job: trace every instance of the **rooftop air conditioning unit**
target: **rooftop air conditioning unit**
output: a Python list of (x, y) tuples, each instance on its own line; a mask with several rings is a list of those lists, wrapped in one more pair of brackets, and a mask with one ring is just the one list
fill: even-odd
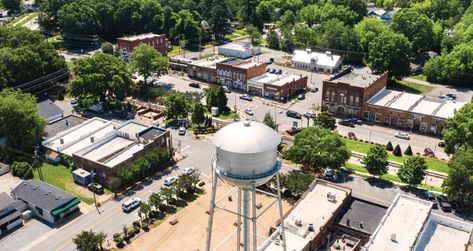
[(392, 233), (391, 235), (391, 239), (390, 237), (391, 241), (396, 242), (397, 242), (396, 238), (396, 234)]

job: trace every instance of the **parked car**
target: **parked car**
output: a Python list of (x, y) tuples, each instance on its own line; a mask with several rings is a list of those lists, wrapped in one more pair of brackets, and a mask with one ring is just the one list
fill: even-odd
[(167, 178), (164, 180), (164, 185), (167, 186), (171, 186), (178, 178), (176, 176), (172, 176)]
[(334, 175), (334, 171), (330, 168), (326, 168), (323, 175), (324, 176), (327, 178), (332, 178)]
[(442, 211), (447, 212), (451, 212), (452, 210), (452, 206), (448, 202), (446, 198), (447, 197), (441, 196), (437, 196), (436, 199)]
[(396, 132), (394, 136), (398, 138), (409, 140), (410, 140), (410, 136), (409, 133), (405, 132), (401, 132), (400, 131)]
[(231, 89), (227, 86), (224, 86), (223, 88), (226, 93), (231, 93)]
[(297, 97), (297, 99), (301, 100), (305, 99), (305, 94), (299, 94)]
[(255, 115), (254, 114), (253, 110), (249, 108), (245, 108), (244, 112), (249, 115), (251, 116)]
[(269, 73), (275, 73), (276, 71), (276, 69), (272, 68), (274, 69), (270, 69)]
[(185, 135), (186, 133), (186, 128), (184, 127), (180, 127), (179, 129), (179, 133), (178, 131), (179, 135)]
[(193, 82), (189, 83), (189, 86), (192, 87), (196, 88), (200, 88), (200, 84), (198, 83)]
[(445, 142), (441, 141), (438, 143), (439, 148), (440, 147), (445, 147)]
[(344, 119), (340, 121), (339, 120), (338, 124), (351, 127), (355, 127), (355, 123), (352, 123), (354, 122), (350, 119)]
[(435, 154), (431, 148), (425, 148), (424, 151), (424, 155), (426, 156), (435, 157)]
[(283, 73), (282, 69), (276, 69), (276, 72), (274, 73), (278, 74), (282, 74)]
[(310, 118), (314, 118), (316, 117), (316, 113), (314, 112), (305, 112), (303, 115), (304, 117), (309, 119)]
[(93, 192), (97, 194), (101, 194), (105, 191), (104, 190), (103, 186), (97, 183), (91, 183), (88, 185), (88, 189)]
[(195, 168), (193, 167), (188, 167), (183, 169), (183, 173), (187, 174), (191, 174), (195, 172)]
[(287, 133), (292, 136), (302, 131), (302, 128), (297, 128), (293, 127), (293, 128), (286, 130), (286, 134)]
[(122, 204), (122, 210), (125, 212), (129, 212), (133, 210), (138, 207), (141, 203), (142, 200), (139, 198), (133, 198), (127, 201)]
[(432, 202), (433, 204), (433, 208), (436, 209), (438, 208), (438, 204), (435, 197), (431, 191), (426, 191), (424, 194), (424, 198), (427, 200)]
[(314, 93), (319, 91), (319, 88), (317, 87), (315, 87), (311, 89), (311, 93), (312, 91)]
[(251, 101), (252, 101), (252, 97), (248, 94), (243, 94), (239, 96), (239, 98), (244, 100)]
[(302, 115), (296, 112), (291, 110), (287, 110), (286, 114), (289, 118), (290, 117), (298, 119), (301, 119), (302, 117)]
[(78, 104), (78, 100), (74, 99), (71, 99), (70, 104), (73, 105), (77, 105)]
[(449, 94), (444, 95), (454, 100), (457, 99), (457, 95), (452, 93), (447, 93)]
[(348, 134), (348, 138), (356, 140), (357, 138), (355, 134), (356, 133), (350, 132)]

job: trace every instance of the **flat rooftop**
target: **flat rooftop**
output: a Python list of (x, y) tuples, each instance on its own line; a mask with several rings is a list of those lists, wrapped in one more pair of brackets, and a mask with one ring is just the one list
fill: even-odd
[(141, 132), (149, 127), (149, 126), (134, 120), (129, 120), (124, 124), (118, 127), (117, 126), (117, 130), (125, 133), (131, 136), (135, 136), (137, 133)]
[(261, 75), (253, 78), (248, 81), (249, 85), (263, 86), (264, 84), (268, 84), (276, 86), (283, 86), (289, 82), (291, 82), (295, 80), (298, 80), (303, 77), (300, 75), (286, 73), (280, 74), (276, 74), (267, 72), (267, 73)]
[(427, 201), (405, 195), (398, 194), (391, 205), (388, 209), (380, 224), (374, 232), (367, 244), (365, 245), (364, 250), (369, 250), (376, 251), (380, 250), (387, 251), (410, 250), (414, 246), (417, 236), (420, 232), (431, 211), (432, 203)]
[(213, 57), (202, 60), (196, 61), (189, 64), (192, 65), (204, 67), (211, 68), (216, 68), (216, 64), (224, 62), (228, 60), (228, 58), (224, 57), (214, 56), (216, 57)]
[(397, 91), (387, 89), (383, 89), (366, 102), (370, 105), (386, 107), (403, 111), (408, 111), (419, 114), (437, 117), (443, 119), (447, 119), (454, 116), (455, 112), (465, 105), (465, 102), (449, 101), (439, 99), (425, 96)]
[[(320, 232), (321, 227), (325, 226), (330, 219), (346, 198), (352, 192), (348, 189), (345, 189), (330, 183), (324, 181), (316, 180), (313, 185), (309, 188), (309, 192), (300, 200), (296, 206), (284, 220), (286, 229), (286, 232), (290, 232), (306, 239), (311, 240)], [(309, 231), (309, 226), (313, 226), (313, 231)], [(333, 196), (333, 200), (329, 200), (329, 196)]]
[(286, 75), (282, 75), (282, 77), (278, 79), (273, 82), (267, 84), (269, 84), (274, 86), (278, 86), (280, 87), (286, 85), (287, 83), (301, 79), (303, 77), (300, 75), (293, 74), (290, 74)]
[(72, 156), (72, 154), (93, 144), (94, 144), (95, 140), (97, 140), (101, 138), (114, 131), (116, 126), (117, 125), (109, 124), (104, 127), (98, 129), (98, 130), (91, 134), (86, 137), (82, 137), (80, 140), (76, 141), (72, 144), (62, 145), (59, 149), (61, 152), (69, 156)]
[(243, 63), (236, 66), (238, 68), (246, 69), (250, 69), (250, 68), (258, 66), (264, 63), (250, 62), (246, 62), (248, 63)]
[(460, 251), (465, 251), (465, 245), (468, 244), (471, 233), (472, 232), (473, 224), (439, 215), (435, 214), (431, 214), (428, 221), (425, 225), (416, 245), (413, 250), (416, 251), (435, 251), (439, 250)]
[(128, 36), (118, 38), (119, 40), (123, 40), (132, 41), (145, 39), (150, 38), (156, 37), (163, 36), (163, 34), (157, 35), (159, 34), (149, 33), (143, 33), (145, 34), (141, 34)]
[(328, 51), (324, 53), (322, 52), (315, 52), (304, 50), (294, 50), (294, 55), (292, 59), (292, 61), (301, 62), (309, 64), (314, 60), (316, 65), (326, 66), (330, 67), (334, 67), (338, 64), (341, 59), (340, 55), (336, 55), (329, 52)]
[[(310, 240), (305, 239), (302, 237), (287, 231), (285, 232), (286, 242), (286, 250), (302, 250), (308, 246), (310, 241)], [(278, 231), (274, 231), (272, 235), (259, 247), (258, 246), (258, 251), (282, 251), (284, 250), (282, 246), (282, 240)]]
[(74, 115), (69, 115), (53, 122), (47, 125), (46, 124), (45, 130), (46, 134), (46, 138), (50, 138), (68, 129), (78, 125), (86, 121), (87, 119)]
[(233, 50), (244, 51), (251, 50), (252, 46), (248, 44), (236, 43), (228, 43), (224, 45), (218, 47), (218, 49), (229, 49)]
[(328, 82), (343, 83), (348, 84), (352, 86), (360, 87), (364, 88), (369, 86), (370, 85), (375, 81), (381, 77), (380, 75), (372, 74), (371, 70), (366, 67), (364, 67), (360, 69), (354, 69), (350, 72), (339, 77), (331, 80)]
[(372, 234), (376, 229), (386, 212), (387, 208), (368, 202), (359, 199), (351, 198), (350, 200), (339, 215), (341, 215), (337, 220), (337, 224), (369, 234)]

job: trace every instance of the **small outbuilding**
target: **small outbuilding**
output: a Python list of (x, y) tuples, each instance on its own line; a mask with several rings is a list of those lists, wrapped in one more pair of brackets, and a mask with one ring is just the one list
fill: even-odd
[(74, 170), (72, 174), (73, 174), (73, 178), (75, 183), (85, 186), (92, 182), (92, 177), (91, 173), (81, 168), (77, 168), (79, 169)]
[(48, 124), (56, 121), (62, 118), (63, 116), (63, 110), (60, 108), (49, 99), (46, 100), (38, 103), (37, 104), (37, 109), (40, 115), (46, 119), (47, 119), (48, 123)]

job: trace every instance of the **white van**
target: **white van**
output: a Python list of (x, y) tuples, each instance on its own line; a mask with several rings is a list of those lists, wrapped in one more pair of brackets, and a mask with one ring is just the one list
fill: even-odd
[(122, 204), (122, 209), (124, 212), (128, 212), (134, 209), (140, 205), (141, 203), (141, 199), (139, 198), (134, 198), (132, 199), (131, 199)]

